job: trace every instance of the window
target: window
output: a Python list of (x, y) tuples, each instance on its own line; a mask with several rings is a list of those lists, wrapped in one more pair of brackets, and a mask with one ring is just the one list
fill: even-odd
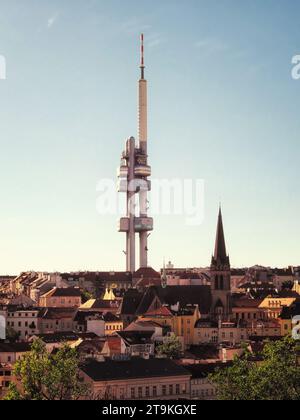
[(135, 388), (131, 388), (131, 398), (134, 399), (135, 399), (135, 394), (136, 396), (135, 392)]
[(153, 397), (156, 397), (157, 395), (157, 387), (155, 386), (153, 386)]
[(176, 395), (179, 395), (180, 393), (180, 385), (178, 384), (176, 384)]
[(173, 385), (170, 385), (169, 388), (169, 395), (173, 395)]
[(162, 388), (162, 395), (165, 396), (167, 395), (167, 389), (166, 385), (163, 385)]
[(146, 397), (150, 397), (150, 388), (148, 387), (146, 387), (145, 397), (146, 395)]
[(140, 387), (138, 389), (138, 398), (141, 398), (139, 399), (143, 398), (143, 389), (144, 388)]

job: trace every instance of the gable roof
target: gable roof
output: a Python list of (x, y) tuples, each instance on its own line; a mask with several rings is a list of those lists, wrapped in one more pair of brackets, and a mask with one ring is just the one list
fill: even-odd
[(118, 309), (120, 305), (120, 300), (111, 300), (95, 299), (91, 299), (87, 301), (87, 302), (80, 306), (80, 309), (94, 309), (92, 310), (100, 309), (98, 310), (107, 309)]
[(124, 295), (121, 307), (121, 314), (124, 315), (133, 315), (135, 314), (143, 296), (143, 293), (135, 289), (129, 289)]
[(171, 312), (166, 306), (162, 306), (162, 307), (155, 310), (151, 310), (145, 313), (145, 316), (150, 317), (172, 317), (173, 315)]
[(40, 311), (40, 317), (43, 319), (51, 319), (49, 320), (56, 319), (64, 319), (69, 318), (74, 319), (74, 318), (76, 314), (77, 310), (73, 308), (42, 308)]
[(161, 279), (161, 274), (150, 267), (143, 267), (145, 268), (141, 268), (134, 273), (133, 278), (136, 279), (142, 279), (140, 278), (149, 279)]
[(252, 299), (245, 297), (241, 297), (243, 298), (235, 298), (233, 301), (233, 308), (259, 308), (260, 305), (263, 301), (263, 299)]
[(111, 354), (121, 354), (122, 348), (121, 337), (117, 336), (110, 336), (106, 338), (106, 342), (108, 347)]
[(139, 315), (147, 313), (151, 304), (156, 296), (162, 304), (166, 304), (172, 306), (180, 303), (181, 308), (189, 305), (198, 305), (201, 314), (208, 314), (210, 311), (212, 300), (211, 290), (210, 286), (167, 286), (166, 288), (153, 286), (146, 290), (136, 312)]
[(124, 341), (128, 346), (135, 345), (152, 344), (152, 340), (151, 340), (154, 333), (154, 331), (119, 331), (121, 332), (117, 332), (117, 333)]
[(81, 297), (81, 292), (79, 288), (54, 288), (43, 295), (41, 296), (43, 297)]

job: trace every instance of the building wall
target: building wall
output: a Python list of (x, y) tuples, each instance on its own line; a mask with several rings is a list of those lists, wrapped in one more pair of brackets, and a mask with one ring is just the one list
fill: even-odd
[(283, 337), (287, 336), (291, 336), (292, 332), (293, 324), (292, 326), (292, 321), (291, 319), (287, 320), (286, 319), (282, 320), (283, 319), (278, 318), (278, 321), (280, 326), (281, 336)]
[(169, 327), (171, 332), (175, 334), (178, 337), (183, 337), (184, 343), (185, 348), (187, 348), (194, 343), (195, 330), (195, 326), (196, 322), (200, 317), (200, 313), (197, 307), (192, 315), (177, 315), (165, 317), (161, 316), (159, 317), (155, 316), (151, 317), (146, 316), (140, 317), (140, 320), (146, 321), (151, 321), (156, 322), (165, 327)]
[(6, 364), (8, 363), (13, 365), (17, 361), (22, 359), (27, 353), (25, 352), (18, 352), (12, 351), (14, 352), (0, 352), (0, 363), (2, 364)]
[(39, 329), (41, 334), (51, 333), (58, 332), (73, 331), (74, 327), (73, 317), (68, 317), (68, 318), (46, 319), (43, 318), (39, 320)]
[(38, 316), (38, 310), (19, 310), (21, 311), (9, 312), (8, 311), (6, 320), (7, 322), (7, 326), (10, 327), (19, 334), (20, 340), (24, 340), (29, 337), (39, 333)]
[(116, 334), (116, 332), (121, 331), (122, 331), (124, 326), (122, 321), (117, 321), (115, 322), (106, 322), (105, 325), (105, 335), (108, 336)]
[(259, 320), (267, 318), (267, 314), (265, 312), (263, 308), (256, 307), (234, 307), (232, 313), (232, 319), (237, 322), (240, 321), (252, 321)]
[(214, 385), (206, 378), (202, 378), (204, 379), (192, 379), (191, 382), (191, 399), (198, 400), (216, 400), (216, 389)]
[(295, 302), (296, 298), (266, 298), (261, 304), (259, 308), (264, 310), (262, 311), (264, 311), (266, 315), (265, 317), (269, 319), (277, 319), (280, 315), (284, 306), (289, 307)]
[(87, 323), (87, 332), (95, 333), (97, 336), (102, 337), (105, 335), (105, 322), (102, 320), (89, 320), (88, 318)]
[(94, 397), (106, 399), (127, 400), (167, 400), (190, 399), (190, 376), (170, 377), (165, 377), (137, 379), (130, 379), (118, 381), (95, 382), (82, 371), (81, 375), (85, 382), (90, 384), (92, 393)]
[(194, 341), (194, 345), (207, 344), (213, 344), (228, 343), (232, 345), (241, 343), (248, 340), (248, 336), (247, 329), (243, 328), (208, 328), (203, 327), (199, 328), (195, 328)]
[(76, 297), (70, 296), (66, 297), (44, 296), (40, 298), (40, 306), (43, 307), (53, 308), (53, 307), (57, 308), (80, 307), (81, 305), (81, 297)]
[(16, 379), (12, 373), (12, 366), (7, 366), (0, 366), (0, 399), (4, 398), (8, 390), (9, 386), (11, 382), (16, 382)]

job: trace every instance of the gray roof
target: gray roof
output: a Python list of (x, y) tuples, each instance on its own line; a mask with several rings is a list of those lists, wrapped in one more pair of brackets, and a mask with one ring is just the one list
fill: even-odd
[(92, 379), (96, 382), (114, 380), (132, 379), (161, 377), (184, 376), (190, 376), (191, 374), (184, 368), (167, 359), (151, 359), (147, 360), (138, 358), (131, 358), (133, 359), (123, 361), (107, 360), (104, 362), (99, 362), (92, 360), (88, 361), (85, 365), (81, 366), (82, 371), (88, 375)]

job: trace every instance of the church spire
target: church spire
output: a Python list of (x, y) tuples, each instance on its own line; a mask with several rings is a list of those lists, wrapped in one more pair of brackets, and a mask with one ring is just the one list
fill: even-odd
[(215, 249), (213, 258), (213, 262), (218, 264), (225, 265), (229, 264), (229, 258), (226, 251), (225, 237), (224, 233), (223, 222), (222, 211), (221, 206), (220, 204), (219, 212), (217, 230), (216, 236)]

